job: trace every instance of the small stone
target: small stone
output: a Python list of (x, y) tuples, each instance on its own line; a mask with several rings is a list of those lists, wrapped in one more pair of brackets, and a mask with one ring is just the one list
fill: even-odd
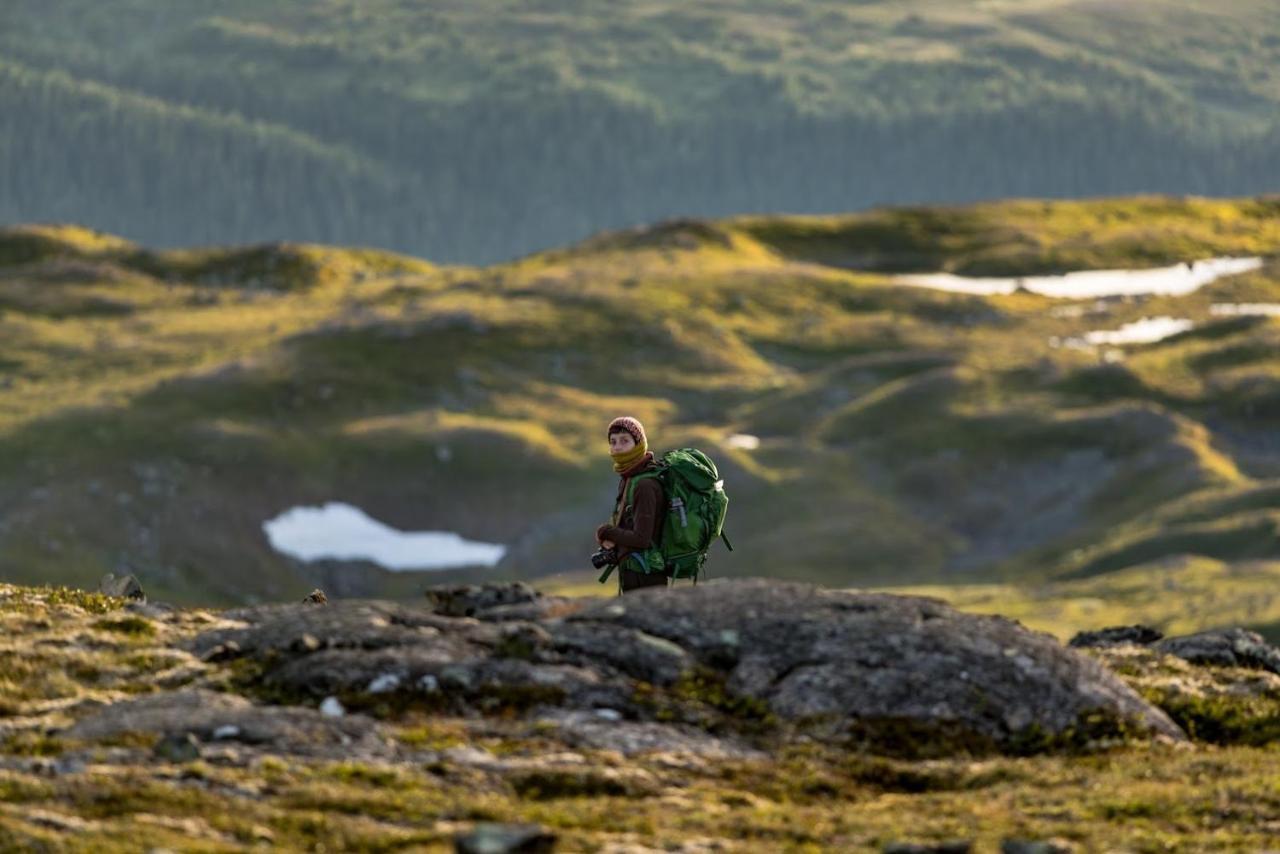
[(328, 604), (328, 600), (326, 595), (323, 590), (316, 588), (300, 601), (304, 604), (323, 605)]
[(345, 714), (345, 709), (341, 703), (336, 697), (330, 696), (320, 703), (319, 710), (323, 716), (334, 718), (341, 717)]
[(400, 685), (401, 679), (397, 674), (387, 673), (379, 676), (372, 680), (367, 687), (367, 691), (374, 694), (385, 693), (395, 690)]
[(432, 693), (439, 691), (440, 687), (437, 677), (431, 674), (424, 674), (418, 681), (418, 687), (425, 692)]
[(28, 822), (50, 828), (60, 832), (77, 832), (82, 833), (93, 827), (91, 823), (75, 816), (66, 815), (51, 811), (27, 808), (23, 812), (23, 818)]
[(240, 735), (241, 731), (238, 726), (228, 724), (217, 727), (212, 734), (213, 739), (218, 740), (235, 738)]
[(972, 850), (972, 840), (953, 840), (936, 843), (909, 843), (897, 842), (887, 844), (883, 849), (883, 854), (969, 854)]
[(441, 671), (439, 678), (440, 682), (446, 687), (463, 690), (471, 688), (474, 682), (474, 678), (467, 668), (456, 666), (450, 666)]
[(253, 841), (257, 843), (270, 844), (275, 842), (275, 835), (273, 831), (262, 825), (254, 825), (250, 831), (250, 835)]
[(201, 757), (201, 752), (198, 740), (190, 733), (185, 733), (181, 735), (170, 735), (163, 738), (156, 744), (153, 750), (153, 755), (158, 759), (173, 763), (184, 763), (193, 761)]
[(1081, 631), (1071, 638), (1068, 645), (1075, 648), (1106, 647), (1126, 643), (1146, 645), (1159, 641), (1163, 636), (1161, 632), (1151, 627), (1136, 624), (1131, 626), (1110, 627), (1094, 631)]
[(321, 648), (322, 644), (316, 637), (308, 633), (305, 633), (294, 640), (290, 645), (291, 651), (308, 653), (314, 652)]
[(1004, 839), (1001, 843), (1000, 854), (1071, 854), (1075, 849), (1071, 843), (1063, 839), (1056, 838), (1045, 840)]
[(610, 721), (618, 721), (622, 720), (623, 716), (619, 711), (609, 708), (596, 708), (594, 714), (599, 718)]
[(57, 776), (82, 773), (87, 766), (83, 760), (72, 757), (61, 757), (53, 762), (52, 769), (53, 773)]
[(234, 641), (228, 641), (210, 648), (202, 657), (202, 660), (206, 662), (217, 662), (239, 657), (243, 653), (242, 649), (238, 643)]
[(458, 854), (549, 854), (554, 848), (556, 836), (535, 825), (484, 823), (475, 826), (470, 832), (462, 833), (455, 837), (455, 849)]
[(99, 583), (99, 592), (109, 596), (134, 600), (146, 601), (146, 596), (138, 579), (131, 574), (118, 578), (112, 573), (107, 573)]

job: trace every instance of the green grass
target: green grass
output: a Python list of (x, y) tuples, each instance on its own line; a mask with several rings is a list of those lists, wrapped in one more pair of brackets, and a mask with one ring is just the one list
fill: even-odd
[(1211, 627), (1263, 624), (1280, 620), (1280, 599), (1274, 592), (1280, 566), (1273, 562), (1231, 564), (1207, 558), (1177, 558), (1083, 578), (1028, 584), (971, 584), (899, 586), (879, 588), (894, 593), (937, 597), (964, 611), (1005, 615), (1018, 620), (1033, 629), (1049, 632), (1065, 642), (1077, 632), (1137, 623), (1152, 626), (1168, 635), (1185, 634)]
[[(1159, 265), (1208, 254), (1266, 252), (1277, 239), (1271, 201), (1138, 198), (1076, 202), (1003, 202), (960, 208), (913, 208), (825, 218), (744, 217), (623, 232), (490, 268), (446, 268), (366, 250), (292, 244), (153, 252), (76, 227), (10, 228), (0, 241), (18, 266), (0, 267), (0, 298), (18, 293), (4, 317), (0, 359), (13, 367), (0, 390), (0, 499), (20, 507), (20, 520), (0, 535), (0, 557), (13, 581), (55, 580), (91, 587), (126, 554), (151, 596), (208, 603), (299, 598), (319, 583), (267, 548), (259, 525), (290, 505), (343, 499), (402, 529), (449, 530), (514, 546), (496, 577), (535, 577), (580, 569), (591, 549), (589, 532), (607, 516), (611, 473), (598, 431), (623, 411), (645, 421), (656, 448), (700, 445), (722, 465), (733, 504), (728, 525), (738, 551), (717, 552), (708, 570), (717, 575), (772, 575), (838, 584), (1030, 581), (1117, 570), (1186, 553), (1228, 562), (1273, 557), (1269, 498), (1280, 464), (1267, 444), (1280, 394), (1274, 320), (1223, 321), (1209, 314), (1213, 302), (1280, 300), (1274, 265), (1189, 295), (1076, 306), (1029, 294), (984, 298), (897, 287), (874, 269), (902, 264), (838, 260), (832, 247), (916, 253), (927, 266), (968, 270), (1002, 259), (1022, 273), (1068, 266)], [(1161, 313), (1212, 324), (1159, 344), (1124, 348), (1122, 363), (1101, 364), (1101, 354), (1051, 343)], [(100, 292), (131, 306), (128, 315), (70, 311), (55, 321), (27, 278), (32, 264), (59, 281), (37, 289), (55, 295)], [(467, 575), (391, 574), (352, 568), (358, 592), (414, 597), (426, 584)], [(764, 438), (758, 451), (728, 449), (726, 438), (742, 431)]]

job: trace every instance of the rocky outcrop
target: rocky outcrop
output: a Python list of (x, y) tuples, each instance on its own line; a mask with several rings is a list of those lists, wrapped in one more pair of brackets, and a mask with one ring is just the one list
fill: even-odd
[(1280, 675), (1280, 650), (1270, 644), (1260, 634), (1241, 628), (1224, 628), (1205, 631), (1189, 635), (1166, 638), (1157, 630), (1142, 625), (1107, 628), (1079, 633), (1071, 639), (1069, 646), (1085, 648), (1104, 648), (1128, 644), (1150, 647), (1155, 652), (1180, 658), (1195, 664), (1223, 667), (1263, 670)]
[(1141, 644), (1149, 644), (1161, 639), (1163, 635), (1160, 631), (1143, 625), (1134, 625), (1104, 628), (1100, 630), (1079, 632), (1071, 638), (1068, 645), (1077, 648), (1099, 648), (1128, 643)]
[(1209, 631), (1163, 640), (1153, 647), (1159, 652), (1179, 657), (1192, 663), (1263, 670), (1280, 675), (1280, 651), (1266, 642), (1259, 634), (1240, 628), (1228, 628)]
[[(1264, 745), (1280, 741), (1280, 652), (1255, 633), (1239, 628), (1226, 628), (1146, 642), (1139, 636), (1116, 642), (1094, 644), (1091, 653), (1155, 705), (1161, 708), (1195, 740), (1224, 744)], [(1119, 637), (1130, 632), (1128, 627), (1101, 630), (1093, 635)]]
[(499, 713), (553, 718), (584, 714), (625, 723), (680, 728), (740, 741), (805, 736), (896, 752), (938, 753), (956, 749), (1029, 751), (1139, 730), (1182, 739), (1179, 728), (1096, 661), (1007, 619), (963, 614), (935, 600), (826, 590), (809, 584), (742, 579), (673, 590), (641, 591), (616, 600), (552, 600), (524, 588), (433, 591), (425, 608), (381, 602), (337, 601), (324, 608), (289, 605), (243, 609), (225, 614), (239, 623), (197, 636), (191, 650), (207, 660), (241, 658), (254, 674), (256, 687), (274, 698), (309, 704), (336, 695), (349, 709), (415, 707), (469, 715)]

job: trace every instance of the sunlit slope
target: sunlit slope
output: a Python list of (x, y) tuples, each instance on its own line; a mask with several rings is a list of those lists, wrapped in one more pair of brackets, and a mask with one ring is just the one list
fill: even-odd
[(155, 4), (154, 0), (7, 0), (0, 44), (0, 223), (67, 218), (161, 245), (288, 239), (378, 245), (449, 261), (490, 262), (575, 240), (600, 227), (649, 222), (678, 213), (719, 216), (746, 211), (836, 212), (878, 204), (1016, 196), (1080, 197), (1142, 192), (1251, 193), (1280, 188), (1274, 141), (1280, 100), (1280, 13), (1270, 0), (1163, 0), (1101, 4), (1087, 0), (948, 2), (944, 0), (724, 0), (710, 5), (661, 0), (540, 3), (359, 0)]
[[(388, 574), (370, 566), (301, 566), (271, 551), (260, 524), (291, 505), (345, 500), (402, 529), (451, 531), (511, 548), (496, 574), (528, 577), (585, 567), (593, 529), (608, 513), (614, 482), (599, 431), (623, 411), (641, 417), (659, 449), (693, 443), (708, 450), (726, 472), (734, 553), (716, 552), (712, 573), (778, 575), (842, 584), (1086, 578), (1185, 553), (1229, 563), (1278, 555), (1280, 376), (1276, 319), (1215, 316), (1212, 304), (1280, 302), (1280, 270), (1273, 263), (1185, 296), (1070, 303), (1026, 293), (984, 298), (895, 285), (884, 270), (996, 268), (1005, 272), (1172, 263), (1217, 255), (1270, 255), (1280, 243), (1280, 219), (1271, 200), (1210, 201), (1149, 198), (1079, 203), (1012, 202), (973, 207), (890, 210), (855, 217), (686, 221), (600, 235), (577, 245), (489, 268), (440, 267), (388, 253), (291, 244), (159, 253), (77, 228), (28, 227), (0, 233), (0, 569), (6, 579), (93, 583), (104, 571), (136, 571), (159, 596), (224, 601), (303, 594), (318, 582), (331, 592), (407, 594), (442, 575)], [(1197, 320), (1199, 328), (1156, 344), (1084, 349), (1050, 344), (1158, 314)], [(754, 451), (725, 443), (736, 432), (760, 437)]]

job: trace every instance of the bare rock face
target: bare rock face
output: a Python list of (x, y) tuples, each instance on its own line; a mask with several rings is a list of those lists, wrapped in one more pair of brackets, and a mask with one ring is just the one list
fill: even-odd
[(240, 609), (224, 616), (241, 624), (197, 636), (191, 650), (202, 657), (247, 659), (267, 694), (309, 706), (334, 695), (348, 708), (412, 706), (468, 715), (499, 713), (554, 719), (589, 713), (594, 721), (672, 727), (672, 744), (698, 730), (724, 736), (729, 751), (741, 740), (814, 737), (884, 750), (938, 755), (955, 750), (1039, 750), (1138, 729), (1181, 740), (1182, 731), (1095, 660), (1007, 619), (963, 614), (935, 600), (825, 590), (811, 585), (767, 580), (737, 580), (677, 589), (650, 590), (515, 616), (509, 611), (541, 600), (520, 584), (505, 593), (487, 587), (437, 597), (427, 607), (339, 600), (324, 608), (292, 605)]

